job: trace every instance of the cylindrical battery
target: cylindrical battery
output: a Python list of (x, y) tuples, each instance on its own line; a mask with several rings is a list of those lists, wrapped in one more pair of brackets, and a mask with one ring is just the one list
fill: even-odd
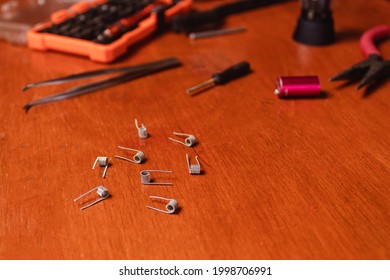
[(280, 97), (311, 97), (320, 95), (320, 82), (318, 76), (281, 76), (277, 78), (277, 87), (274, 93)]

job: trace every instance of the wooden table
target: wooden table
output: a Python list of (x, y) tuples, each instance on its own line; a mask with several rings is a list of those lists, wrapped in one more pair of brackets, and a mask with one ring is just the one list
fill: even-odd
[[(369, 95), (355, 89), (355, 85), (343, 86), (328, 82), (329, 77), (363, 58), (358, 46), (359, 36), (367, 29), (379, 24), (390, 24), (390, 1), (334, 1), (333, 8), (337, 34), (337, 43), (324, 47), (310, 47), (296, 43), (291, 37), (300, 10), (298, 2), (294, 1), (229, 17), (225, 27), (247, 26), (248, 31), (240, 34), (190, 42), (184, 35), (168, 33), (147, 41), (135, 48), (114, 65), (133, 65), (172, 56), (179, 58), (183, 66), (78, 98), (33, 108), (27, 114), (21, 109), (25, 103), (70, 87), (66, 85), (37, 88), (21, 93), (21, 88), (28, 83), (104, 67), (87, 59), (54, 52), (44, 53), (0, 42), (1, 79), (0, 112), (0, 259), (390, 259), (390, 112), (390, 83), (385, 84)], [(325, 98), (280, 100), (274, 94), (276, 78), (281, 75), (319, 75)], [(211, 74), (242, 60), (250, 61), (254, 73), (243, 78), (192, 97), (185, 94), (185, 89), (209, 78)], [(72, 200), (80, 194), (101, 184), (110, 190), (112, 197), (84, 211)], [(181, 209), (176, 215), (168, 215), (148, 210), (147, 205), (162, 207), (166, 205), (148, 199), (152, 195), (178, 199)], [(153, 174), (156, 180), (172, 182), (173, 186), (141, 186), (139, 172), (146, 169), (173, 170), (173, 174)], [(118, 145), (142, 150), (148, 159), (144, 164), (138, 165), (115, 159), (114, 154), (131, 157), (131, 153), (117, 149)], [(194, 134), (200, 142), (195, 148), (188, 148), (168, 140), (174, 131)], [(189, 175), (186, 163), (186, 152), (193, 161), (197, 154), (205, 174), (198, 176)], [(111, 164), (104, 180), (101, 176), (102, 168), (90, 170), (96, 156), (109, 156)], [(146, 126), (150, 134), (149, 139), (139, 140), (134, 123), (135, 117)], [(390, 43), (383, 43), (380, 47), (385, 56), (390, 57)], [(206, 8), (224, 1), (195, 4), (199, 8)]]

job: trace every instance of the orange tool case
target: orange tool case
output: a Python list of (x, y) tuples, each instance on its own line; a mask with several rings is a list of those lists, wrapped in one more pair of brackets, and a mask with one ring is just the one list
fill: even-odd
[(91, 60), (104, 63), (109, 63), (125, 53), (130, 46), (149, 36), (160, 29), (177, 14), (183, 14), (189, 11), (193, 0), (93, 0), (77, 3), (66, 10), (61, 10), (52, 14), (50, 22), (39, 24), (27, 33), (28, 46), (33, 49), (42, 51), (53, 50), (89, 57)]

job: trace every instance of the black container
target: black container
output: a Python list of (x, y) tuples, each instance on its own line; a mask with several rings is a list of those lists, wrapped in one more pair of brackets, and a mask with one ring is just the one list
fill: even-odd
[(293, 39), (298, 42), (306, 45), (310, 45), (319, 46), (331, 44), (335, 41), (335, 36), (333, 18), (331, 14), (327, 18), (319, 20), (314, 21), (306, 19), (301, 16), (298, 20), (293, 36)]

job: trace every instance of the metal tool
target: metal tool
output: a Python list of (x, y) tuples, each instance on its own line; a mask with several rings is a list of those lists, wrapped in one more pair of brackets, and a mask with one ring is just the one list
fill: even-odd
[(200, 84), (190, 88), (187, 91), (188, 94), (194, 94), (203, 91), (216, 85), (220, 85), (225, 84), (230, 81), (241, 77), (250, 73), (250, 65), (248, 62), (244, 61), (225, 69), (223, 72), (213, 74), (211, 79), (208, 80)]
[(150, 74), (181, 65), (180, 61), (176, 58), (168, 58), (157, 61), (134, 66), (130, 66), (114, 68), (109, 68), (74, 74), (63, 77), (30, 84), (26, 85), (23, 89), (23, 91), (35, 87), (49, 85), (59, 84), (92, 77), (115, 73), (121, 73), (114, 77), (73, 87), (63, 92), (30, 102), (23, 107), (27, 112), (31, 107), (51, 102), (59, 101), (70, 98), (80, 96), (87, 93), (117, 85), (118, 84), (130, 81)]
[(98, 35), (94, 41), (97, 43), (106, 44), (111, 43), (117, 39), (125, 33), (137, 28), (140, 22), (151, 15), (151, 14), (155, 8), (163, 3), (160, 1), (147, 1), (151, 2), (137, 12), (127, 17), (123, 18), (106, 28), (102, 33)]
[(367, 85), (374, 84), (390, 77), (390, 60), (383, 60), (380, 52), (375, 45), (375, 42), (390, 36), (390, 27), (386, 25), (379, 25), (368, 30), (360, 37), (360, 47), (366, 58), (331, 78), (330, 81), (349, 80), (361, 79), (357, 86), (357, 90)]
[(240, 28), (235, 28), (221, 29), (208, 31), (200, 32), (193, 32), (188, 35), (189, 39), (193, 40), (206, 38), (224, 35), (228, 35), (238, 33), (245, 32), (247, 28), (243, 27), (238, 27)]

